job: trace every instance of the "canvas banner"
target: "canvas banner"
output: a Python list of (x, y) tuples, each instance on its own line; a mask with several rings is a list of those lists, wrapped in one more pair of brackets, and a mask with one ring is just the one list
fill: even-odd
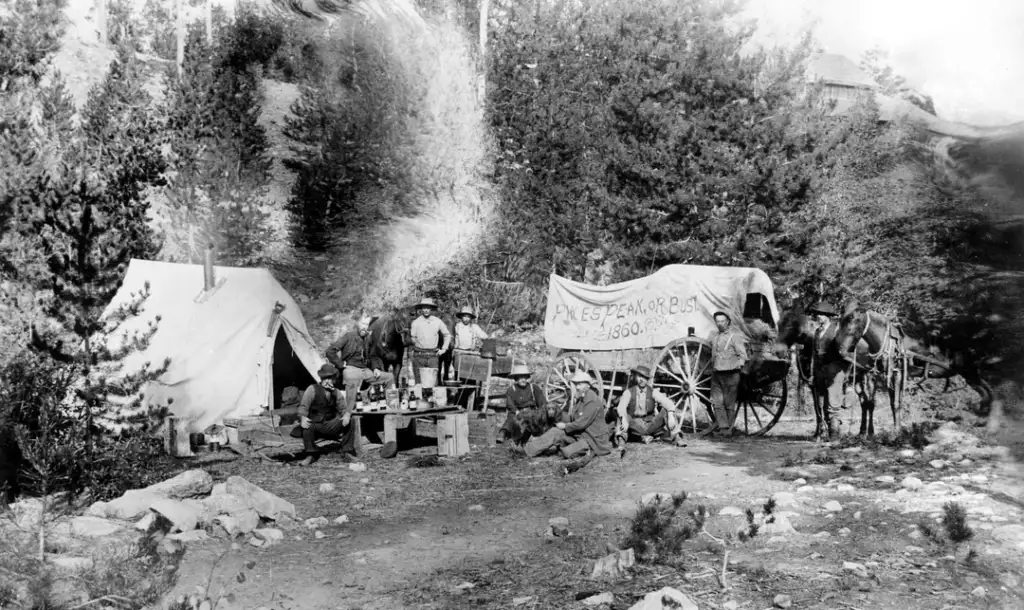
[(744, 332), (743, 309), (749, 293), (764, 295), (775, 323), (779, 319), (771, 282), (764, 272), (753, 268), (670, 265), (649, 276), (607, 286), (593, 286), (577, 282), (552, 274), (550, 278), (545, 323), (545, 337), (549, 346), (570, 350), (616, 350), (661, 347), (691, 333), (706, 340), (715, 329), (713, 312), (723, 311), (731, 315), (735, 325)]

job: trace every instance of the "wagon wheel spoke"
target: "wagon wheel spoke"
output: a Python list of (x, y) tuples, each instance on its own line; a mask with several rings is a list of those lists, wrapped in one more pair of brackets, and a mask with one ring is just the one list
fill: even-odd
[(676, 375), (671, 371), (664, 367), (663, 365), (659, 364), (658, 366), (658, 370), (663, 371), (673, 378), (677, 380), (681, 384), (685, 384), (686, 382), (684, 379)]

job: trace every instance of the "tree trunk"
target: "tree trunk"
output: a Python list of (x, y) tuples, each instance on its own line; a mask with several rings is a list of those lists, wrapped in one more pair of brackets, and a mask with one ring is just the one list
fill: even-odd
[(177, 45), (176, 61), (177, 65), (177, 71), (179, 78), (181, 78), (183, 69), (185, 40), (185, 24), (184, 11), (185, 9), (184, 0), (176, 0), (176, 23)]
[(207, 0), (205, 13), (206, 23), (206, 32), (207, 42), (212, 48), (213, 42), (212, 10), (212, 0)]

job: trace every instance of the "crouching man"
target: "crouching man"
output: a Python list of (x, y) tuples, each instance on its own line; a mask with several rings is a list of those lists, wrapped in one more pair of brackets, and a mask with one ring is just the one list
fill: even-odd
[(351, 422), (351, 412), (347, 406), (344, 394), (336, 386), (339, 371), (332, 364), (324, 364), (317, 373), (321, 381), (308, 387), (302, 396), (298, 412), (303, 443), (306, 456), (301, 465), (306, 466), (312, 463), (318, 458), (320, 451), (314, 441), (322, 439), (340, 441), (342, 454), (347, 459), (355, 455), (355, 443)]
[(518, 364), (512, 367), (509, 377), (513, 379), (513, 384), (506, 393), (507, 418), (497, 434), (497, 442), (501, 443), (508, 440), (517, 445), (526, 442), (532, 437), (541, 435), (551, 427), (551, 421), (554, 417), (554, 412), (549, 413), (546, 407), (546, 398), (542, 389), (536, 384), (531, 382), (531, 372), (525, 364)]
[(589, 459), (611, 453), (611, 432), (606, 421), (604, 405), (601, 399), (593, 388), (593, 380), (586, 372), (579, 371), (569, 380), (575, 387), (575, 398), (567, 413), (561, 413), (561, 420), (551, 429), (538, 437), (531, 438), (523, 448), (527, 456), (535, 457), (552, 450), (557, 449), (565, 459), (569, 459), (586, 455)]
[(681, 446), (685, 444), (678, 434), (681, 423), (675, 412), (675, 405), (661, 392), (650, 384), (651, 372), (647, 366), (639, 366), (631, 370), (634, 378), (633, 384), (622, 394), (617, 407), (618, 421), (616, 436), (620, 451), (624, 451), (626, 440), (639, 440), (646, 444), (652, 442), (656, 437)]

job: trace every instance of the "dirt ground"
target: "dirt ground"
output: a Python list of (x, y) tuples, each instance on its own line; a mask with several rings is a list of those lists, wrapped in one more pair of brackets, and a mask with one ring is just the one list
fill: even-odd
[[(992, 537), (1000, 526), (1022, 522), (1024, 477), (1017, 461), (991, 459), (981, 450), (972, 462), (933, 468), (929, 456), (901, 457), (898, 449), (871, 446), (825, 447), (804, 439), (810, 424), (785, 420), (765, 439), (693, 440), (685, 447), (631, 445), (624, 459), (605, 457), (564, 478), (557, 458), (526, 459), (510, 454), (506, 447), (478, 448), (461, 459), (443, 459), (442, 467), (414, 468), (402, 457), (385, 461), (373, 454), (364, 456), (365, 472), (355, 472), (335, 456), (309, 468), (238, 460), (204, 466), (219, 480), (236, 473), (296, 504), (300, 521), (284, 527), (285, 541), (267, 549), (215, 539), (189, 546), (170, 599), (205, 585), (221, 608), (317, 609), (322, 608), (583, 608), (586, 595), (613, 592), (612, 608), (627, 608), (648, 592), (669, 585), (689, 594), (703, 608), (771, 608), (777, 594), (790, 595), (793, 608), (933, 608), (1023, 608), (1024, 544), (999, 543)], [(638, 565), (620, 580), (589, 581), (594, 560), (620, 544), (640, 498), (648, 492), (688, 492), (687, 506), (704, 504), (712, 511), (707, 530), (718, 538), (742, 525), (743, 518), (717, 515), (724, 506), (755, 509), (776, 492), (792, 492), (792, 501), (774, 510), (787, 513), (796, 533), (731, 542), (727, 591), (719, 585), (723, 549), (704, 534), (689, 541), (670, 565)], [(916, 533), (918, 521), (934, 521), (938, 508), (906, 513), (909, 501), (933, 488), (947, 489), (961, 482), (952, 492), (967, 506), (977, 555), (967, 564), (961, 549), (956, 574), (947, 558), (953, 551)], [(568, 517), (570, 536), (544, 536), (549, 518)], [(919, 492), (899, 492), (902, 478), (913, 474), (928, 487)], [(330, 521), (320, 538), (301, 521), (321, 515)], [(833, 499), (842, 505), (836, 513), (821, 508)], [(318, 493), (320, 483), (334, 483), (333, 493)], [(341, 514), (350, 518), (344, 526), (332, 523)], [(844, 562), (857, 562), (862, 567), (844, 571)], [(876, 481), (887, 474), (895, 481)]]

